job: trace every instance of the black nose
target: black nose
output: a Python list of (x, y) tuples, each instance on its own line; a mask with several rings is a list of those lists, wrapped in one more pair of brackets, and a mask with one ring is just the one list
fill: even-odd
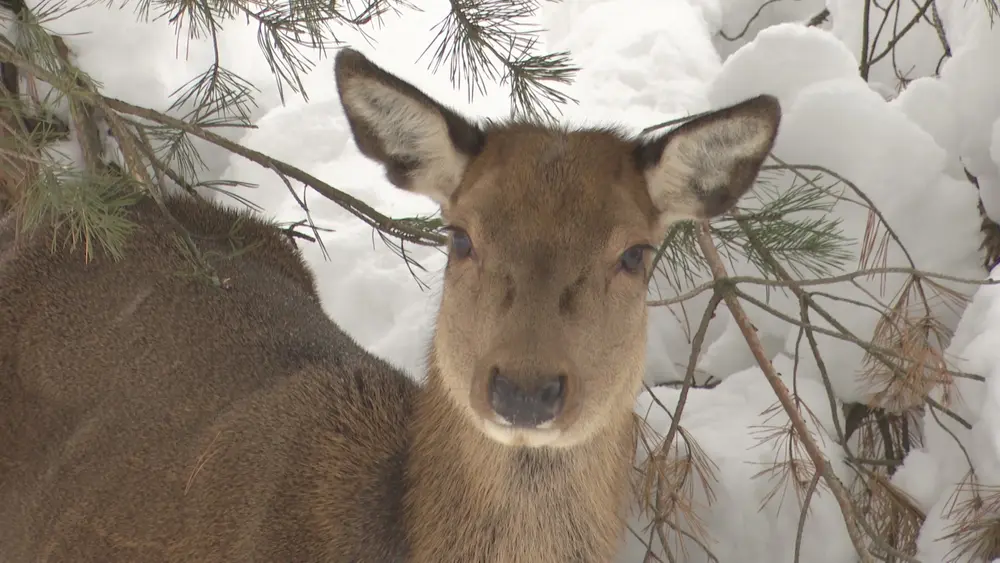
[(522, 385), (503, 375), (499, 369), (495, 367), (491, 370), (489, 385), (490, 402), (494, 412), (515, 427), (532, 428), (554, 419), (560, 412), (564, 403), (566, 387), (566, 376), (562, 375), (525, 378), (530, 381), (530, 385)]

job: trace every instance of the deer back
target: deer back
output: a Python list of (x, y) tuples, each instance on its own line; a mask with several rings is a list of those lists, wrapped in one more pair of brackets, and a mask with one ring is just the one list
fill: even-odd
[(51, 250), (54, 230), (43, 227), (15, 241), (9, 224), (0, 236), (0, 524), (0, 561), (252, 561), (255, 554), (269, 561), (394, 561), (403, 554), (399, 502), (406, 447), (405, 423), (415, 385), (395, 369), (365, 352), (323, 313), (312, 275), (291, 243), (275, 227), (251, 216), (185, 197), (167, 200), (169, 211), (193, 237), (221, 284), (196, 270), (177, 232), (151, 200), (138, 203), (129, 214), (140, 226), (130, 236), (119, 261), (96, 252), (88, 263), (80, 251)]

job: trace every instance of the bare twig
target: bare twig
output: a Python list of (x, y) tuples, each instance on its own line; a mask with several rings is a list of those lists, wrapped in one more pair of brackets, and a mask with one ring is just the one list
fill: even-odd
[(801, 560), (801, 543), (803, 538), (806, 519), (808, 514), (808, 508), (821, 476), (820, 472), (816, 471), (811, 480), (808, 487), (799, 520), (796, 534), (793, 563), (799, 563)]
[(867, 81), (870, 67), (869, 59), (870, 21), (871, 7), (873, 0), (864, 0), (864, 4), (862, 18), (862, 34), (859, 72), (862, 78)]
[[(797, 280), (789, 279), (772, 279), (750, 276), (733, 276), (727, 279), (727, 283), (759, 285), (769, 287), (802, 287), (827, 285), (849, 281), (881, 274), (905, 274), (916, 278), (937, 279), (957, 283), (980, 286), (1000, 284), (1000, 280), (966, 278), (924, 271), (912, 268), (902, 267), (877, 267), (858, 270), (828, 277)], [(714, 280), (699, 285), (686, 292), (675, 297), (664, 299), (647, 301), (648, 306), (663, 306), (686, 301), (703, 292), (715, 288), (719, 283)]]
[[(935, 0), (927, 0), (909, 22), (893, 36), (886, 46), (884, 50), (877, 55), (872, 56), (868, 63), (869, 67), (873, 65), (882, 59), (895, 51), (895, 46), (924, 16), (929, 9), (934, 4)], [(871, 0), (866, 0), (866, 5)], [(864, 16), (867, 18), (867, 14)], [(867, 78), (866, 74), (864, 77)]]
[(707, 330), (718, 306), (722, 300), (721, 292), (717, 291), (712, 295), (692, 342), (692, 346), (683, 386), (679, 395), (677, 405), (672, 416), (671, 424), (662, 444), (664, 448), (669, 448), (679, 427), (681, 417), (689, 390), (694, 381), (694, 376), (698, 358), (702, 349)]
[(742, 38), (746, 34), (753, 23), (760, 15), (766, 7), (781, 0), (767, 0), (761, 4), (756, 11), (748, 20), (741, 31), (734, 36), (728, 36), (721, 28), (718, 33), (720, 36), (729, 41), (735, 41)]

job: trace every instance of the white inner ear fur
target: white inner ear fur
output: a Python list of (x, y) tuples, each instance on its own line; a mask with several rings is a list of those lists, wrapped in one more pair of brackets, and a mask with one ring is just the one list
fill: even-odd
[(417, 166), (409, 176), (408, 189), (427, 196), (444, 207), (453, 192), (458, 186), (468, 163), (469, 158), (455, 148), (451, 140), (446, 122), (441, 114), (396, 90), (377, 81), (361, 78), (353, 78), (347, 85), (341, 98), (354, 118), (364, 121), (377, 138), (388, 155), (416, 162)]
[(768, 151), (775, 124), (756, 116), (739, 116), (723, 120), (707, 120), (704, 124), (677, 131), (668, 141), (658, 164), (646, 170), (645, 174), (653, 204), (663, 212), (660, 223), (665, 228), (675, 221), (707, 218), (698, 187), (709, 193), (719, 190), (731, 190), (732, 175), (737, 165), (750, 159), (761, 158)]

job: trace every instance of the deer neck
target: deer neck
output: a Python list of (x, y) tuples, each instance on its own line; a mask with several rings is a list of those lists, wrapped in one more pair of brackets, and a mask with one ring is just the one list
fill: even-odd
[(433, 367), (415, 405), (407, 472), (407, 487), (404, 509), (413, 561), (442, 561), (460, 554), (463, 561), (525, 561), (527, 557), (538, 563), (577, 561), (606, 561), (611, 559), (624, 530), (624, 521), (635, 442), (630, 411), (586, 444), (566, 449), (513, 447), (500, 444), (487, 437), (449, 397)]

